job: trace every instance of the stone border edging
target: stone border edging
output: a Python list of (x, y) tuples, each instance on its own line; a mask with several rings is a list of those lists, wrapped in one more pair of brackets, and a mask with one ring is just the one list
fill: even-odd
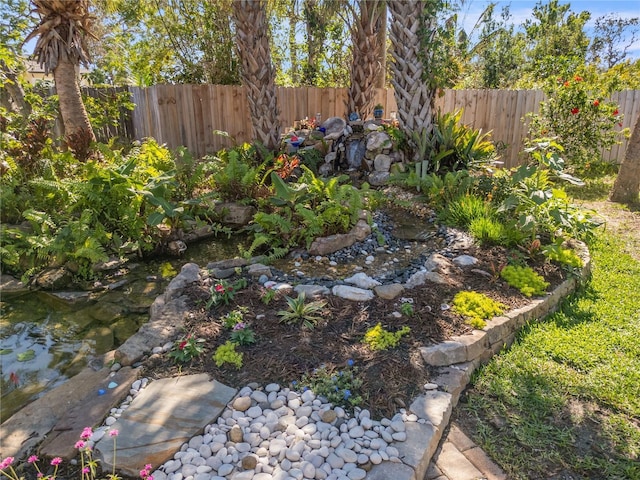
[(375, 465), (367, 475), (367, 480), (422, 480), (425, 476), (430, 462), (438, 446), (444, 431), (448, 425), (453, 409), (457, 404), (461, 394), (468, 384), (474, 371), (480, 366), (487, 363), (493, 355), (512, 345), (519, 329), (529, 321), (543, 318), (557, 309), (561, 300), (576, 288), (580, 280), (588, 277), (591, 272), (591, 261), (588, 249), (582, 242), (574, 246), (583, 262), (579, 277), (571, 277), (564, 281), (544, 298), (533, 300), (529, 305), (510, 311), (503, 316), (492, 318), (482, 330), (474, 330), (471, 335), (457, 336), (437, 345), (421, 348), (422, 358), (431, 366), (440, 367), (439, 374), (432, 382), (443, 390), (430, 390), (414, 399), (408, 410), (427, 421), (426, 425), (415, 423), (413, 428), (407, 428), (407, 437), (406, 442), (393, 444), (399, 451), (404, 463), (399, 465), (390, 463)]

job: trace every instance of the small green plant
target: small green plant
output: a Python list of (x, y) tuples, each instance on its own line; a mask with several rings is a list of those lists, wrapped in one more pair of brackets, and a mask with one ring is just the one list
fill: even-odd
[(205, 339), (201, 338), (196, 339), (190, 335), (175, 341), (172, 350), (168, 353), (169, 357), (173, 358), (175, 362), (179, 362), (184, 363), (192, 360), (202, 354), (204, 350)]
[(233, 329), (237, 324), (242, 323), (244, 319), (244, 315), (248, 310), (248, 308), (244, 306), (235, 309), (222, 317), (223, 324), (226, 328)]
[(366, 344), (373, 350), (378, 351), (396, 347), (402, 337), (410, 332), (410, 327), (405, 326), (395, 332), (386, 331), (379, 322), (375, 327), (370, 328), (365, 334), (363, 341)]
[(469, 232), (474, 239), (478, 241), (481, 245), (500, 245), (509, 244), (508, 240), (507, 227), (500, 221), (490, 217), (477, 217), (469, 225)]
[(463, 228), (467, 228), (474, 220), (481, 218), (488, 218), (494, 214), (489, 203), (483, 199), (475, 195), (470, 194), (466, 194), (458, 197), (447, 203), (438, 215), (439, 220), (446, 224)]
[(278, 292), (274, 289), (264, 287), (260, 289), (260, 298), (262, 302), (266, 305), (270, 304), (276, 297)]
[(548, 260), (573, 268), (581, 268), (583, 264), (582, 260), (575, 251), (569, 248), (563, 248), (561, 244), (556, 243), (545, 246), (543, 249), (543, 253)]
[(223, 304), (228, 305), (234, 297), (236, 292), (241, 289), (246, 287), (247, 283), (245, 279), (241, 278), (232, 284), (224, 280), (216, 281), (210, 288), (210, 292), (211, 296), (206, 305), (207, 310), (212, 306), (217, 306)]
[(226, 363), (229, 363), (233, 365), (238, 369), (242, 368), (243, 358), (243, 353), (235, 351), (238, 344), (233, 342), (229, 340), (222, 345), (217, 348), (213, 356), (213, 359), (217, 366), (220, 367)]
[(414, 316), (415, 310), (413, 304), (409, 302), (403, 302), (400, 307), (400, 312), (404, 315), (410, 317)]
[(306, 297), (304, 292), (300, 292), (297, 298), (285, 297), (288, 306), (288, 310), (281, 310), (277, 312), (277, 315), (281, 317), (283, 321), (290, 324), (300, 322), (302, 322), (303, 326), (312, 329), (321, 318), (321, 317), (316, 314), (324, 308), (327, 302), (322, 300), (314, 301), (305, 304)]
[(508, 265), (501, 271), (500, 276), (511, 286), (520, 290), (521, 293), (527, 297), (543, 295), (550, 284), (544, 280), (544, 278), (535, 272), (532, 268), (512, 265)]
[(244, 322), (239, 322), (233, 326), (233, 329), (231, 335), (231, 341), (240, 345), (248, 345), (252, 344), (256, 342), (255, 335), (254, 331)]
[(483, 328), (486, 324), (485, 320), (497, 315), (502, 314), (507, 306), (490, 298), (483, 294), (472, 291), (460, 291), (455, 296), (453, 300), (453, 310), (467, 318), (467, 322), (473, 327), (479, 329)]
[[(350, 359), (347, 362), (347, 368), (339, 370), (335, 370), (323, 365), (302, 377), (300, 384), (303, 390), (309, 389), (313, 391), (316, 395), (324, 397), (333, 404), (349, 407), (353, 407), (361, 404), (363, 400), (359, 392), (359, 390), (363, 383), (362, 379), (358, 376), (358, 369), (354, 364), (354, 360)], [(298, 387), (297, 382), (294, 382), (294, 387)]]

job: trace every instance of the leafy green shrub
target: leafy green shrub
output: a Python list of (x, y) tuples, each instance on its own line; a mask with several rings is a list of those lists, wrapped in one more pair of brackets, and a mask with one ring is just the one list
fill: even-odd
[(270, 175), (273, 193), (269, 200), (269, 204), (263, 205), (264, 209), (255, 214), (251, 228), (255, 238), (249, 248), (243, 255), (250, 256), (259, 248), (267, 246), (271, 252), (270, 258), (282, 256), (292, 247), (301, 246), (308, 248), (317, 237), (330, 235), (336, 233), (345, 233), (358, 221), (363, 203), (363, 198), (359, 191), (349, 184), (341, 184), (347, 177), (335, 177), (325, 180), (318, 177), (306, 166), (300, 165), (302, 174), (296, 182), (288, 183), (274, 172)]
[(512, 265), (508, 265), (501, 271), (500, 276), (511, 286), (520, 290), (521, 293), (527, 297), (543, 295), (550, 284), (544, 280), (544, 278), (535, 272), (532, 268)]
[(599, 224), (590, 213), (572, 205), (563, 189), (557, 188), (553, 182), (555, 179), (564, 180), (577, 185), (584, 184), (580, 180), (564, 172), (564, 160), (559, 156), (564, 148), (550, 139), (538, 139), (525, 151), (530, 155), (531, 163), (523, 165), (511, 172), (509, 193), (499, 206), (498, 212), (506, 218), (515, 218), (517, 230), (531, 239), (548, 237), (552, 239), (565, 237), (587, 240), (591, 238)]
[(219, 346), (216, 350), (213, 356), (213, 359), (218, 367), (220, 367), (226, 363), (229, 363), (233, 365), (238, 369), (242, 368), (243, 358), (243, 352), (237, 352), (236, 349), (237, 344), (231, 341), (226, 341), (224, 344)]
[(449, 203), (458, 198), (471, 193), (474, 187), (475, 181), (470, 175), (467, 170), (461, 170), (454, 172), (448, 172), (443, 175), (431, 174), (423, 175), (419, 175), (414, 171), (404, 174), (399, 173), (392, 176), (391, 183), (397, 184), (408, 187), (416, 188), (424, 196), (424, 200), (432, 205), (437, 210), (441, 210)]
[(373, 350), (384, 350), (396, 347), (402, 337), (410, 332), (410, 327), (405, 326), (395, 332), (386, 331), (379, 322), (375, 327), (370, 328), (365, 334), (363, 341), (366, 344)]
[(480, 293), (472, 291), (460, 291), (455, 296), (453, 300), (453, 309), (458, 313), (467, 318), (467, 322), (473, 327), (479, 329), (483, 328), (486, 324), (485, 320), (501, 314), (505, 311), (506, 305), (496, 301)]
[(224, 201), (239, 201), (252, 202), (261, 196), (261, 192), (267, 194), (262, 187), (262, 174), (265, 167), (264, 163), (258, 166), (252, 166), (252, 157), (256, 156), (255, 148), (246, 143), (231, 150), (221, 150), (213, 157), (207, 157), (213, 168), (212, 176), (213, 188), (220, 199)]
[(612, 92), (610, 88), (598, 82), (596, 72), (586, 71), (560, 78), (554, 83), (547, 84), (544, 89), (547, 99), (541, 103), (539, 112), (527, 115), (531, 120), (529, 128), (530, 138), (555, 137), (565, 147), (568, 160), (572, 165), (583, 166), (590, 162), (599, 160), (603, 149), (607, 149), (618, 143), (621, 134), (615, 130), (616, 125), (622, 123), (622, 117), (616, 104), (608, 100)]
[(309, 303), (305, 303), (306, 296), (305, 296), (304, 292), (300, 292), (297, 298), (285, 297), (288, 306), (288, 310), (281, 310), (277, 312), (277, 315), (281, 317), (282, 321), (291, 324), (301, 322), (306, 327), (310, 329), (314, 328), (317, 322), (323, 318), (317, 315), (326, 305), (327, 302), (323, 300), (313, 301)]
[[(359, 392), (359, 390), (363, 383), (362, 379), (358, 376), (358, 368), (354, 366), (354, 360), (347, 360), (347, 369), (335, 371), (324, 365), (303, 376), (299, 385), (304, 389), (309, 389), (319, 396), (325, 397), (328, 401), (334, 405), (338, 405), (352, 407), (360, 405), (363, 400)], [(293, 387), (297, 386), (295, 381)]]

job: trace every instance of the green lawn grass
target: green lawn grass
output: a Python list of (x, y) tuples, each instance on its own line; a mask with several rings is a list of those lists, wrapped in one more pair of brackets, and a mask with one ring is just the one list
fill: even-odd
[(621, 239), (603, 232), (590, 247), (594, 272), (590, 281), (562, 304), (560, 310), (543, 321), (529, 324), (521, 331), (515, 344), (493, 360), (476, 374), (460, 411), (475, 424), (475, 441), (514, 479), (563, 478), (640, 479), (640, 263), (624, 253)]

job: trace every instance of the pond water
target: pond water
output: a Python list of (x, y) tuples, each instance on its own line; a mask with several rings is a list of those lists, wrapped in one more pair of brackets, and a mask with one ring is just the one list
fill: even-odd
[(111, 274), (109, 281), (114, 288), (91, 292), (72, 291), (66, 292), (30, 292), (19, 295), (3, 295), (0, 299), (0, 423), (4, 421), (27, 404), (61, 384), (79, 372), (94, 358), (118, 347), (148, 320), (148, 309), (155, 298), (163, 292), (170, 279), (161, 276), (170, 266), (177, 272), (185, 263), (192, 262), (204, 267), (208, 262), (236, 256), (238, 252), (238, 239), (226, 240), (215, 239), (191, 245), (181, 258), (159, 258), (145, 263), (127, 264)]

